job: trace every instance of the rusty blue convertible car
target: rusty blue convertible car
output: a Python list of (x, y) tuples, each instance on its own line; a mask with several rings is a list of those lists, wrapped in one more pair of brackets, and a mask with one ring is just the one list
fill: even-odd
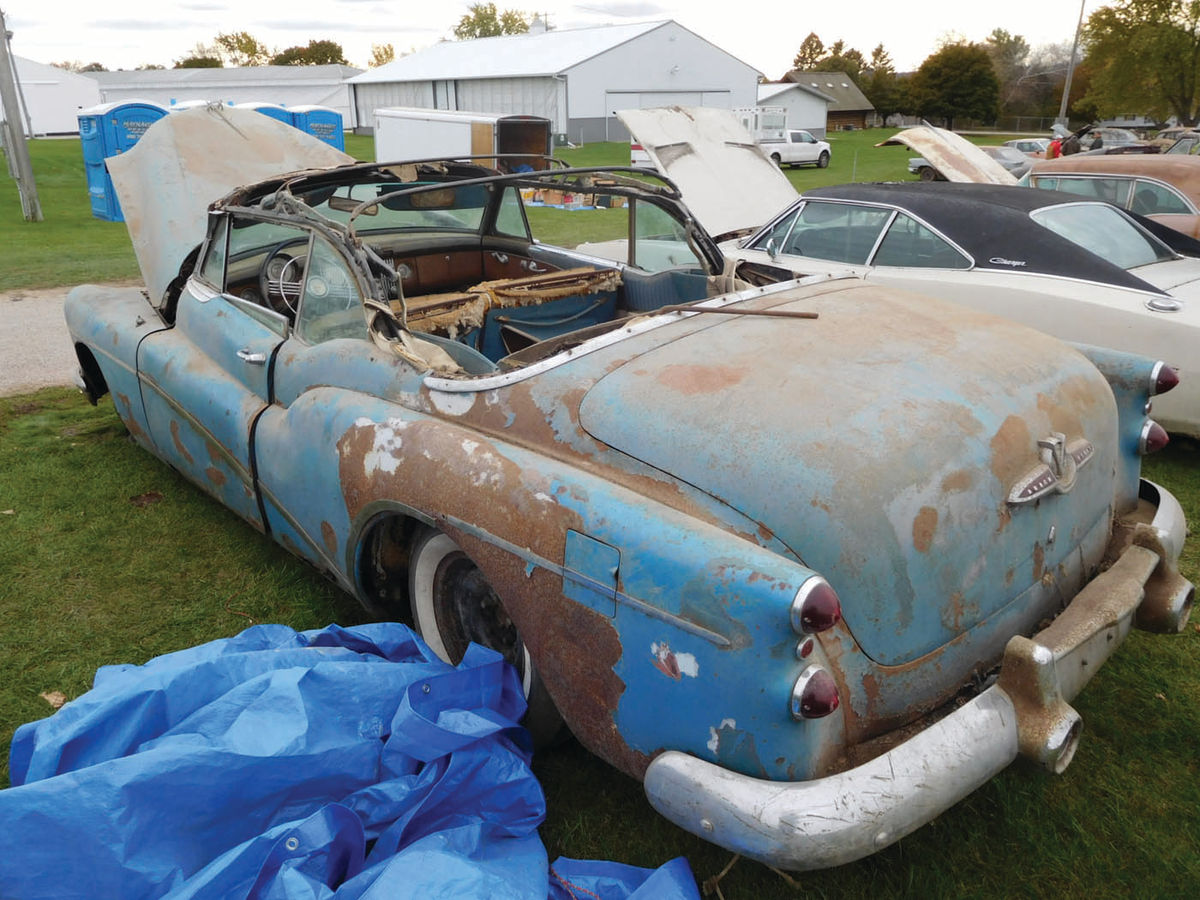
[(660, 813), (705, 839), (790, 870), (836, 865), (867, 855), (911, 832), (1023, 755), (1057, 773), (1071, 761), (1081, 725), (1070, 701), (1134, 626), (1167, 633), (1183, 628), (1195, 590), (1175, 569), (1186, 527), (1176, 500), (1140, 475), (1140, 457), (1166, 440), (1149, 416), (1153, 395), (1174, 386), (1174, 372), (1151, 358), (1067, 345), (1007, 320), (847, 277), (773, 283), (768, 271), (726, 261), (665, 178), (631, 170), (556, 169), (545, 159), (354, 164), (262, 115), (209, 108), (166, 118), (112, 168), (149, 290), (76, 287), (65, 309), (85, 391), (94, 400), (108, 392), (133, 439), (338, 583), (380, 617), (410, 618), (436, 653), (455, 661), (471, 640), (501, 650), (522, 675), (532, 733), (547, 741), (565, 724), (588, 749), (639, 779)]

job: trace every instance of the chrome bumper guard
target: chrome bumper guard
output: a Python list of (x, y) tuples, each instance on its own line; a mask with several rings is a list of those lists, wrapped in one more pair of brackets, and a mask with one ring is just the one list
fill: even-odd
[(878, 851), (925, 824), (985, 783), (1022, 755), (1057, 773), (1067, 768), (1078, 742), (1082, 719), (1069, 703), (1135, 626), (1156, 631), (1181, 631), (1187, 620), (1195, 589), (1174, 566), (1187, 529), (1182, 510), (1172, 494), (1143, 480), (1142, 497), (1153, 494), (1158, 508), (1151, 524), (1139, 526), (1115, 563), (1086, 586), (1050, 626), (1030, 639), (1015, 635), (1006, 646), (998, 681), (969, 702), (891, 750), (852, 770), (805, 782), (774, 782), (742, 775), (676, 750), (655, 757), (646, 772), (644, 787), (653, 808), (677, 825), (715, 844), (782, 869), (807, 870), (843, 865)]

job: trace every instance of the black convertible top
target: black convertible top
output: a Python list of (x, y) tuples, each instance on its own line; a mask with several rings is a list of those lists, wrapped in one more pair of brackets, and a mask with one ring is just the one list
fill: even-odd
[[(897, 207), (926, 223), (972, 256), (977, 268), (1001, 271), (1019, 271), (1081, 279), (1157, 293), (1162, 292), (1125, 269), (1051, 231), (1029, 216), (1036, 210), (1065, 204), (1104, 203), (1057, 191), (998, 185), (941, 182), (915, 182), (907, 183), (858, 183), (816, 188), (804, 192), (802, 199), (851, 201)], [(1161, 240), (1164, 229), (1134, 215), (1139, 224)], [(1167, 243), (1187, 254), (1188, 249)]]

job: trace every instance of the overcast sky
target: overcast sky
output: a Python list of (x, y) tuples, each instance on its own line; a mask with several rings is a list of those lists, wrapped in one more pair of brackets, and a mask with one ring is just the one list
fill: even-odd
[[(73, 60), (99, 62), (111, 69), (154, 63), (169, 66), (200, 42), (210, 42), (217, 33), (247, 31), (274, 50), (307, 43), (310, 39), (329, 39), (340, 43), (350, 64), (366, 67), (372, 44), (392, 44), (398, 54), (425, 47), (447, 37), (470, 3), (409, 0), (242, 0), (0, 0), (16, 55), (46, 63)], [(496, 7), (546, 12), (552, 27), (563, 29), (603, 24), (673, 19), (775, 80), (786, 71), (806, 34), (814, 31), (827, 46), (840, 38), (866, 55), (882, 42), (900, 71), (916, 68), (948, 33), (980, 42), (996, 27), (1024, 36), (1031, 46), (1071, 41), (1080, 11), (1080, 0), (1005, 0), (996, 4), (954, 0), (820, 0), (736, 0), (732, 2), (665, 0), (585, 0), (581, 3), (564, 0), (499, 0)], [(1101, 0), (1086, 0), (1085, 15), (1104, 4)]]

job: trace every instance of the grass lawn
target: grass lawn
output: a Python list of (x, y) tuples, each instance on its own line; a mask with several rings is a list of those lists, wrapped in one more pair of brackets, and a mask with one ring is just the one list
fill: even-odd
[[(93, 409), (74, 390), (59, 389), (0, 399), (0, 607), (7, 619), (0, 640), (0, 784), (7, 784), (7, 748), (15, 726), (51, 713), (42, 693), (82, 694), (101, 665), (143, 662), (153, 656), (235, 633), (254, 622), (279, 622), (299, 629), (366, 621), (358, 604), (127, 439), (108, 397)], [(1021, 894), (1103, 897), (1192, 895), (1200, 877), (1200, 626), (1190, 625), (1182, 636), (1162, 637), (1136, 633), (1075, 702), (1086, 727), (1074, 764), (1060, 777), (1046, 776), (1019, 763), (928, 826), (872, 858), (832, 871), (801, 875), (795, 888), (758, 863), (739, 862), (720, 885), (725, 897), (1002, 896)], [(638, 784), (571, 744), (542, 756), (536, 766), (548, 796), (549, 816), (542, 832), (551, 856), (602, 857), (650, 867), (684, 854), (701, 881), (724, 869), (730, 855), (673, 827), (651, 811)], [(124, 226), (90, 218), (78, 140), (38, 140), (30, 147), (47, 222), (24, 224), (13, 183), (0, 176), (0, 238), (5, 242), (0, 290), (139, 277)], [(787, 170), (797, 188), (856, 180), (909, 180), (906, 148), (874, 148), (890, 131), (836, 134), (829, 168)], [(1200, 522), (1200, 446), (1178, 441), (1146, 464), (1147, 473), (1177, 494), (1192, 522)], [(627, 163), (627, 144), (603, 143), (561, 152), (565, 159), (582, 166)], [(1184, 575), (1200, 581), (1200, 548), (1194, 537), (1185, 549)], [(371, 139), (350, 137), (346, 149), (360, 159), (372, 156)]]
[[(96, 667), (119, 662), (140, 663), (157, 654), (234, 634), (254, 622), (279, 622), (299, 629), (365, 621), (357, 604), (130, 441), (107, 398), (93, 409), (75, 391), (60, 389), (0, 400), (0, 607), (7, 623), (0, 633), (0, 750), (5, 752), (15, 726), (51, 713), (41, 693), (59, 691), (71, 698), (87, 690)], [(741, 861), (721, 885), (726, 898), (891, 896), (911, 892), (934, 896), (1008, 896), (1019, 877), (1022, 893), (1068, 896), (1181, 896), (1200, 880), (1200, 754), (1200, 633), (1191, 625), (1183, 635), (1164, 637), (1135, 633), (1075, 703), (1085, 720), (1085, 735), (1075, 761), (1063, 776), (1047, 776), (1019, 763), (928, 826), (872, 858), (832, 871), (802, 875), (798, 892), (760, 864)], [(552, 857), (608, 858), (649, 867), (684, 854), (701, 881), (721, 871), (730, 855), (673, 827), (650, 810), (638, 784), (571, 744), (542, 756), (535, 767), (548, 795), (549, 815), (542, 832)], [(1146, 468), (1181, 498), (1192, 521), (1200, 521), (1200, 447), (1176, 442)], [(1190, 542), (1183, 571), (1192, 580), (1200, 579), (1200, 550)]]

